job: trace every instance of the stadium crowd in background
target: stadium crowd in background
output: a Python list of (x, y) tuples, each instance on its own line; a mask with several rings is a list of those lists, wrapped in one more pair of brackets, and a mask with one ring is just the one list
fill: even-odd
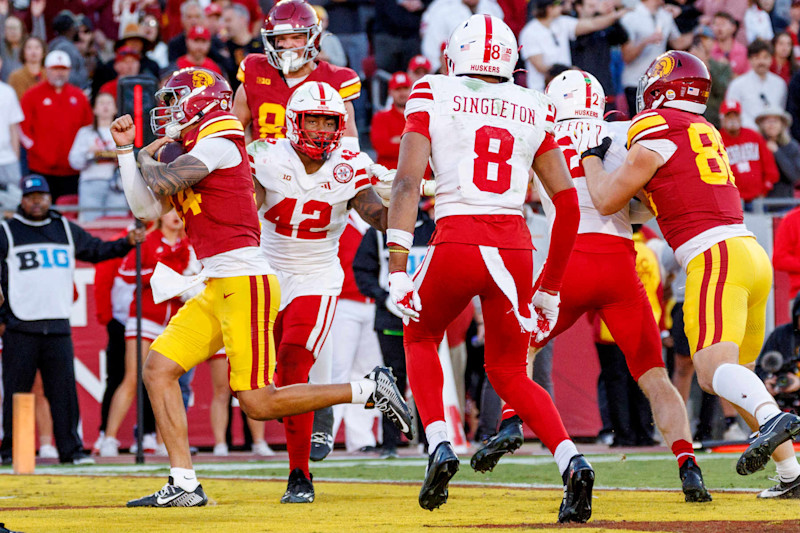
[[(720, 128), (745, 205), (762, 198), (797, 198), (800, 179), (800, 2), (744, 2), (649, 0), (618, 2), (611, 0), (312, 0), (320, 20), (320, 58), (359, 77), (361, 82), (336, 78), (352, 119), (346, 135), (357, 138), (363, 150), (375, 152), (378, 163), (395, 168), (405, 121), (403, 113), (412, 86), (422, 75), (442, 71), (444, 43), (457, 24), (476, 12), (503, 18), (519, 38), (521, 59), (514, 75), (518, 84), (542, 90), (559, 69), (574, 66), (596, 75), (605, 89), (610, 120), (632, 118), (638, 81), (652, 60), (667, 49), (689, 50), (707, 65), (714, 81), (705, 117)], [(283, 129), (282, 112), (261, 113), (261, 103), (249, 102), (268, 79), (246, 77), (250, 55), (265, 57), (261, 26), (273, 0), (188, 0), (183, 2), (87, 0), (69, 3), (73, 11), (62, 10), (60, 1), (33, 0), (23, 10), (10, 0), (0, 0), (0, 99), (8, 102), (0, 121), (0, 202), (6, 210), (14, 210), (19, 202), (18, 180), (32, 172), (42, 175), (54, 204), (79, 206), (81, 223), (125, 211), (108, 127), (119, 105), (118, 81), (125, 76), (145, 75), (164, 80), (177, 68), (197, 65), (222, 74), (235, 90), (243, 83), (254, 138)], [(401, 366), (398, 317), (386, 298), (386, 285), (378, 267), (388, 254), (378, 231), (369, 230), (355, 259), (357, 292), (345, 297), (376, 319), (358, 333), (376, 335), (386, 363)], [(692, 373), (687, 344), (680, 337), (680, 290), (671, 289), (675, 309), (665, 300), (662, 328), (675, 343), (673, 381), (686, 400)], [(786, 216), (776, 236), (775, 268), (792, 274), (791, 298), (800, 290), (800, 233), (795, 210)], [(127, 316), (105, 312), (103, 319), (117, 342), (111, 353), (124, 354), (119, 342)], [(392, 457), (401, 439), (390, 423), (384, 428), (385, 457)], [(356, 378), (345, 371), (362, 369), (348, 358), (337, 374), (342, 382)], [(353, 431), (348, 450), (358, 450), (373, 444)], [(337, 410), (334, 427), (351, 420), (346, 408)], [(419, 226), (427, 231), (432, 222), (423, 216)], [(119, 360), (113, 381), (123, 381)], [(62, 460), (73, 453), (59, 444)], [(129, 381), (118, 394), (130, 395)], [(471, 426), (475, 439), (486, 436)], [(395, 366), (395, 374), (403, 380), (404, 372)], [(113, 414), (115, 433), (120, 414)], [(55, 436), (63, 442), (61, 425)]]

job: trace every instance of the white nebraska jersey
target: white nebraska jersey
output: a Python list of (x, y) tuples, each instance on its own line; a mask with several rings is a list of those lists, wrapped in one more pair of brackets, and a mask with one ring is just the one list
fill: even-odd
[(372, 161), (367, 155), (338, 148), (316, 173), (309, 175), (288, 139), (278, 139), (262, 139), (252, 142), (247, 148), (253, 174), (266, 191), (266, 197), (259, 211), (261, 226), (261, 246), (273, 268), (283, 273), (298, 274), (323, 273), (344, 276), (337, 256), (339, 240), (346, 226), (348, 217), (348, 202), (362, 190), (371, 186), (367, 170)]
[[(512, 82), (495, 84), (464, 76), (427, 75), (416, 82), (405, 109), (406, 119), (416, 113), (425, 112), (428, 117), (428, 132), (432, 147), (431, 162), (436, 181), (436, 220), (453, 215), (522, 215), (522, 208), (526, 195), (532, 161), (547, 133), (552, 131), (554, 111), (548, 97), (539, 92), (516, 85)], [(412, 127), (409, 131), (420, 131)]]
[[(611, 172), (621, 166), (625, 159), (627, 152), (625, 145), (629, 121), (607, 123), (595, 120), (586, 120), (574, 119), (556, 122), (554, 130), (556, 141), (564, 154), (578, 197), (580, 212), (580, 222), (577, 234), (600, 233), (632, 239), (632, 232), (628, 206), (611, 215), (601, 215), (595, 207), (591, 199), (581, 161), (573, 140), (573, 132), (604, 127), (612, 139), (612, 144), (603, 161), (604, 170)], [(555, 208), (538, 178), (536, 181), (542, 204), (551, 228), (555, 217)]]

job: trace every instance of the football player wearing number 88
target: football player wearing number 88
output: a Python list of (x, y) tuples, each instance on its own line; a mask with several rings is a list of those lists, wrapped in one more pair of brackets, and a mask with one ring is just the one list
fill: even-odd
[[(398, 171), (392, 189), (387, 240), (390, 251), (389, 270), (390, 296), (409, 319), (403, 331), (408, 375), (429, 444), (430, 459), (419, 498), (420, 507), (431, 510), (447, 502), (449, 481), (460, 465), (448, 438), (442, 399), (443, 376), (437, 352), (446, 327), (476, 294), (481, 298), (485, 320), (485, 364), (487, 375), (498, 394), (512, 406), (552, 452), (566, 481), (559, 521), (586, 521), (590, 516), (594, 472), (569, 438), (550, 396), (526, 374), (527, 348), (531, 333), (542, 338), (557, 321), (561, 279), (574, 242), (580, 216), (576, 193), (563, 157), (552, 135), (554, 109), (545, 95), (513, 84), (513, 69), (518, 58), (516, 39), (508, 26), (496, 17), (476, 14), (459, 25), (449, 39), (446, 51), (449, 75), (423, 76), (414, 86), (405, 110), (407, 122), (401, 141)], [(534, 295), (531, 237), (521, 213), (532, 169), (544, 179), (544, 186), (556, 208), (551, 244), (540, 287)], [(406, 261), (416, 220), (419, 186), (430, 156), (436, 177), (436, 231), (423, 262), (412, 281), (406, 272)]]
[(592, 201), (601, 214), (615, 213), (642, 189), (650, 200), (662, 233), (686, 272), (685, 327), (699, 383), (704, 390), (729, 400), (758, 435), (739, 459), (736, 472), (745, 475), (762, 469), (772, 455), (776, 463), (781, 483), (761, 496), (774, 497), (788, 493), (800, 483), (800, 469), (790, 440), (800, 432), (800, 417), (782, 412), (752, 369), (764, 339), (766, 307), (772, 281), (772, 269), (769, 257), (743, 223), (741, 201), (719, 132), (703, 118), (711, 82), (707, 68), (698, 58), (686, 52), (670, 51), (658, 57), (642, 77), (637, 96), (639, 114), (633, 119), (628, 132), (628, 155), (622, 166), (610, 173), (603, 171), (602, 160), (608, 143), (583, 145), (579, 148)]
[[(308, 382), (310, 369), (317, 359), (330, 358), (331, 343), (328, 339), (344, 277), (338, 256), (339, 240), (346, 226), (351, 207), (367, 222), (380, 231), (386, 230), (387, 209), (373, 189), (371, 180), (390, 180), (393, 172), (373, 163), (368, 156), (340, 148), (347, 115), (343, 100), (334, 88), (325, 83), (314, 82), (303, 85), (294, 92), (287, 106), (287, 138), (256, 140), (247, 147), (254, 179), (261, 226), (261, 247), (281, 284), (281, 300), (274, 331), (277, 348), (276, 384), (283, 386)], [(314, 492), (308, 465), (314, 412), (283, 418), (291, 471), (288, 486), (281, 501), (285, 503), (313, 502)], [(393, 420), (409, 438), (412, 430), (405, 420)], [(385, 181), (382, 190), (388, 192), (391, 181)]]

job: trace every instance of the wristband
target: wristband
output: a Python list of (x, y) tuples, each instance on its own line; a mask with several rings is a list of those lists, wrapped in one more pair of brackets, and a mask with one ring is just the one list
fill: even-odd
[(134, 148), (134, 144), (132, 143), (130, 144), (120, 146), (116, 146), (116, 150), (120, 151), (123, 150), (132, 149)]
[(409, 254), (410, 252), (409, 250), (402, 248), (390, 248), (389, 251), (390, 253), (394, 253)]
[(387, 242), (387, 246), (390, 247), (393, 245), (401, 247), (409, 250), (413, 245), (413, 234), (409, 232), (399, 229), (391, 228), (386, 230)]

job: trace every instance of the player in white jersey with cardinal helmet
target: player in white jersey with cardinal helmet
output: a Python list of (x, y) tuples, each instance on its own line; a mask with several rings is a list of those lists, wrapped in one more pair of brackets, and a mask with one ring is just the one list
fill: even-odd
[[(649, 399), (656, 424), (678, 460), (683, 490), (687, 502), (711, 501), (695, 458), (685, 405), (667, 375), (661, 355), (661, 338), (644, 288), (636, 272), (631, 223), (641, 223), (653, 217), (651, 212), (636, 199), (615, 214), (601, 215), (590, 198), (579, 153), (574, 145), (576, 136), (597, 135), (600, 130), (611, 132), (603, 165), (609, 172), (622, 165), (626, 156), (625, 141), (629, 122), (604, 123), (605, 93), (599, 81), (592, 74), (579, 70), (567, 70), (552, 80), (545, 89), (556, 109), (555, 139), (562, 150), (578, 194), (581, 218), (574, 249), (565, 271), (558, 322), (547, 338), (530, 343), (538, 349), (570, 327), (587, 311), (598, 312), (625, 356), (631, 374)], [(491, 470), (505, 451), (514, 451), (504, 445), (514, 432), (521, 436), (522, 427), (518, 422), (515, 428), (506, 426), (474, 455), (472, 465), (477, 470)], [(545, 212), (552, 225), (555, 215), (553, 206), (540, 180), (536, 180)], [(504, 409), (504, 419), (514, 415)]]
[[(254, 177), (261, 229), (261, 247), (275, 271), (281, 286), (280, 309), (274, 326), (274, 338), (277, 345), (276, 385), (281, 386), (308, 382), (310, 368), (323, 351), (331, 348), (327, 340), (344, 277), (338, 256), (339, 239), (346, 227), (349, 210), (353, 207), (363, 219), (382, 232), (386, 229), (386, 209), (372, 187), (371, 178), (381, 176), (389, 180), (394, 173), (374, 163), (366, 154), (345, 150), (340, 147), (347, 116), (344, 103), (338, 92), (325, 82), (306, 83), (294, 92), (287, 106), (287, 137), (283, 139), (264, 139), (253, 142), (247, 148)], [(313, 412), (284, 418), (291, 473), (282, 503), (311, 503), (315, 498), (309, 467)], [(410, 439), (411, 429), (404, 421), (394, 420)], [(384, 183), (384, 196), (388, 196), (389, 187)]]
[[(447, 43), (448, 75), (425, 76), (415, 84), (405, 110), (407, 122), (401, 141), (398, 171), (392, 190), (388, 231), (390, 296), (406, 316), (404, 335), (408, 376), (429, 444), (430, 460), (418, 501), (424, 509), (434, 509), (447, 501), (447, 484), (460, 465), (447, 436), (442, 399), (443, 375), (436, 350), (446, 327), (476, 294), (481, 298), (485, 323), (485, 369), (496, 392), (517, 410), (555, 456), (566, 487), (558, 521), (585, 521), (590, 517), (593, 470), (573, 444), (549, 395), (526, 375), (527, 349), (531, 331), (540, 338), (556, 323), (562, 272), (572, 249), (579, 218), (577, 197), (562, 155), (552, 135), (554, 109), (545, 95), (513, 84), (513, 70), (518, 57), (516, 40), (510, 29), (497, 17), (476, 14), (457, 26)], [(556, 208), (552, 242), (540, 289), (534, 294), (531, 237), (522, 214), (531, 168), (541, 176)], [(436, 179), (436, 229), (426, 257), (412, 281), (406, 273), (406, 258), (412, 243), (420, 184), (430, 155)]]

